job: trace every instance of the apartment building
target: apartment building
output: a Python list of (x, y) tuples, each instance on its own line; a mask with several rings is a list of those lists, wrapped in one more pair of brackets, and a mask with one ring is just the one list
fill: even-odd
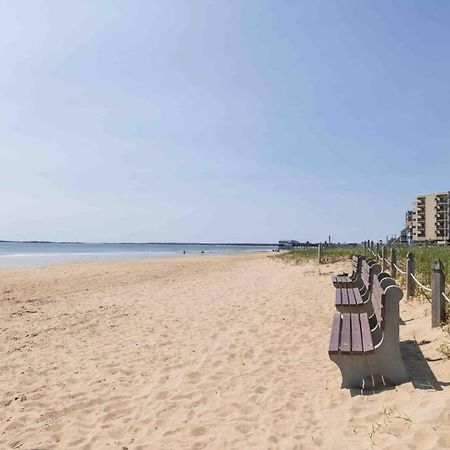
[(406, 227), (408, 230), (408, 234), (413, 240), (417, 242), (450, 243), (450, 192), (435, 193), (417, 196), (414, 206), (413, 211), (408, 211), (406, 215)]
[(414, 215), (414, 211), (409, 209), (406, 213), (405, 218), (405, 227), (402, 231), (401, 234), (401, 240), (400, 238), (401, 243), (407, 243), (411, 242), (414, 238), (413, 235)]

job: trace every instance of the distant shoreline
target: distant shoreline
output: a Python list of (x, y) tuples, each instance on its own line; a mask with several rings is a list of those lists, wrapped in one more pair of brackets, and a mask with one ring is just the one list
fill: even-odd
[(98, 242), (76, 241), (50, 241), (28, 240), (0, 240), (0, 243), (42, 244), (72, 244), (99, 245), (190, 245), (213, 246), (278, 246), (278, 243), (229, 243), (215, 242), (211, 243), (199, 242)]
[(159, 258), (171, 255), (202, 254), (219, 254), (273, 251), (277, 249), (277, 245), (249, 244), (242, 243), (238, 244), (202, 244), (198, 243), (192, 244), (162, 243), (94, 243), (26, 241), (0, 241), (0, 267), (18, 267), (55, 264), (74, 261), (108, 259), (126, 259)]

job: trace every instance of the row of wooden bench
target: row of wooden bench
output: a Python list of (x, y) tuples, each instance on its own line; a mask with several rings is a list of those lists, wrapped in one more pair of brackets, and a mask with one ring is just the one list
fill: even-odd
[(369, 382), (371, 386), (375, 378), (381, 379), (384, 384), (400, 384), (408, 379), (407, 374), (400, 351), (399, 338), (399, 303), (403, 296), (402, 291), (388, 273), (382, 271), (380, 265), (374, 261), (360, 256), (352, 256), (353, 271), (351, 275), (344, 274), (333, 276), (332, 280), (336, 289), (335, 306), (337, 311), (333, 318), (329, 349), (330, 359), (337, 364), (342, 374), (342, 387), (367, 387)]

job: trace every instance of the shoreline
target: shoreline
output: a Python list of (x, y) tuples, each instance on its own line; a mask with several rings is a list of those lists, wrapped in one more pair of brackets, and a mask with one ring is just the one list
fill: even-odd
[[(266, 255), (276, 253), (270, 250), (242, 250), (244, 251), (222, 252), (215, 252), (187, 251), (185, 255), (181, 252), (175, 252), (140, 254), (139, 253), (129, 254), (120, 252), (114, 253), (79, 253), (78, 256), (86, 255), (86, 258), (71, 258), (72, 254), (35, 254), (31, 253), (26, 255), (4, 255), (0, 254), (0, 271), (5, 270), (24, 269), (43, 268), (47, 267), (64, 266), (74, 264), (78, 264), (102, 262), (119, 262), (146, 261), (161, 261), (167, 259), (195, 257), (216, 256), (226, 256), (254, 254), (261, 254)], [(3, 259), (12, 258), (28, 258), (42, 257), (47, 255), (50, 257), (60, 256), (68, 258), (57, 261), (45, 261), (25, 263), (11, 263), (11, 265), (2, 264)], [(100, 255), (94, 258), (93, 255)]]

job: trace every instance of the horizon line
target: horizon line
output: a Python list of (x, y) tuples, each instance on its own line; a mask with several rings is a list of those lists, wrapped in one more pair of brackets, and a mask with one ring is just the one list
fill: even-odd
[(14, 243), (57, 244), (102, 244), (125, 245), (231, 245), (254, 246), (277, 246), (279, 243), (235, 242), (172, 242), (168, 241), (164, 242), (128, 242), (124, 241), (120, 242), (110, 242), (106, 241), (102, 242), (82, 241), (60, 241), (38, 240), (4, 240), (0, 239), (0, 243)]

